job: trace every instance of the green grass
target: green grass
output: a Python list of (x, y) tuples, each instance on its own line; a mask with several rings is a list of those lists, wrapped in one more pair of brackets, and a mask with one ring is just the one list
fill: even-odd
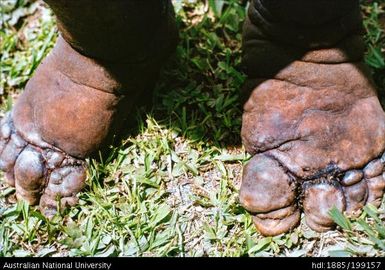
[[(238, 204), (238, 193), (242, 164), (249, 158), (242, 147), (239, 138), (241, 115), (238, 93), (245, 76), (240, 71), (240, 55), (241, 26), (245, 15), (245, 7), (234, 1), (180, 2), (175, 3), (181, 40), (175, 56), (166, 65), (156, 90), (155, 107), (150, 111), (138, 111), (135, 116), (138, 120), (139, 133), (130, 137), (119, 146), (110, 150), (110, 156), (101, 161), (89, 160), (89, 176), (85, 190), (80, 195), (80, 204), (48, 222), (37, 209), (15, 201), (13, 188), (0, 185), (0, 256), (336, 256), (385, 256), (384, 206), (378, 210), (367, 207), (362, 215), (355, 219), (348, 219), (335, 210), (331, 213), (341, 229), (322, 234), (311, 231), (304, 223), (291, 233), (274, 237), (263, 237), (255, 230), (250, 217)], [(37, 66), (54, 44), (57, 32), (52, 15), (40, 2), (8, 0), (1, 2), (2, 23), (0, 33), (1, 62), (0, 107), (1, 113), (9, 110)], [(385, 47), (384, 23), (385, 19), (384, 4), (379, 1), (367, 1), (362, 4), (365, 21), (367, 50), (366, 61), (370, 66), (380, 91), (385, 91), (384, 53)]]

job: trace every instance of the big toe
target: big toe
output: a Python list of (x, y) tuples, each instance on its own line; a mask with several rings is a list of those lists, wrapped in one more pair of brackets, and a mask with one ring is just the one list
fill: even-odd
[(16, 195), (18, 199), (24, 200), (33, 205), (38, 203), (43, 190), (45, 186), (45, 181), (46, 169), (44, 164), (44, 160), (42, 154), (36, 149), (28, 145), (21, 153), (18, 157), (14, 167), (14, 171), (16, 191)]
[(297, 185), (295, 181), (276, 160), (265, 155), (255, 155), (244, 168), (243, 177), (240, 193), (240, 202), (247, 210), (253, 213), (253, 221), (260, 232), (265, 235), (276, 235), (288, 231), (297, 226), (300, 220), (300, 213), (296, 203), (296, 193)]

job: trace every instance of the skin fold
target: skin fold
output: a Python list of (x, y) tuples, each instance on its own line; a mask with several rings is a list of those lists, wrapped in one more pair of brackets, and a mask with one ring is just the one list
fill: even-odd
[[(332, 206), (351, 215), (357, 215), (365, 204), (380, 205), (385, 187), (385, 114), (379, 102), (376, 90), (363, 60), (365, 47), (362, 37), (362, 23), (358, 0), (251, 0), (243, 30), (243, 66), (248, 77), (242, 89), (244, 104), (241, 135), (246, 151), (253, 156), (244, 168), (239, 198), (241, 203), (252, 215), (257, 228), (263, 235), (274, 235), (286, 232), (297, 226), (303, 212), (308, 226), (317, 231), (327, 231), (335, 225), (328, 213)], [(52, 217), (58, 209), (77, 203), (77, 193), (83, 188), (86, 177), (85, 159), (107, 145), (131, 117), (130, 111), (142, 101), (149, 100), (161, 66), (176, 47), (177, 33), (171, 1), (167, 0), (45, 0), (56, 15), (60, 35), (53, 50), (38, 68), (12, 110), (0, 121), (0, 169), (4, 171), (9, 184), (16, 187), (16, 197), (32, 204), (39, 204), (43, 213)]]

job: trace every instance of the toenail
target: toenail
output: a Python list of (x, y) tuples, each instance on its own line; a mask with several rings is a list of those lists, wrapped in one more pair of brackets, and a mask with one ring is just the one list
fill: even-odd
[(353, 171), (349, 171), (346, 173), (341, 181), (341, 184), (345, 186), (348, 186), (353, 185), (357, 183), (362, 180), (363, 176), (364, 175), (362, 171), (356, 170), (351, 170)]

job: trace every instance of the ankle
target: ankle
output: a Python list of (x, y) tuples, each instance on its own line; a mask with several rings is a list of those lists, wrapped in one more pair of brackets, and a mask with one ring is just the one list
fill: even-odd
[[(271, 0), (267, 1), (259, 0), (253, 0), (250, 5), (248, 11), (248, 19), (245, 24), (244, 32), (248, 32), (252, 33), (251, 38), (256, 39), (264, 39), (283, 44), (291, 45), (298, 48), (309, 49), (315, 48), (332, 47), (337, 43), (349, 36), (362, 30), (362, 20), (360, 10), (359, 2), (354, 0), (350, 1), (323, 1), (317, 0), (313, 1), (297, 0), (293, 4), (293, 1), (277, 1)], [(336, 5), (336, 9), (331, 8)]]

